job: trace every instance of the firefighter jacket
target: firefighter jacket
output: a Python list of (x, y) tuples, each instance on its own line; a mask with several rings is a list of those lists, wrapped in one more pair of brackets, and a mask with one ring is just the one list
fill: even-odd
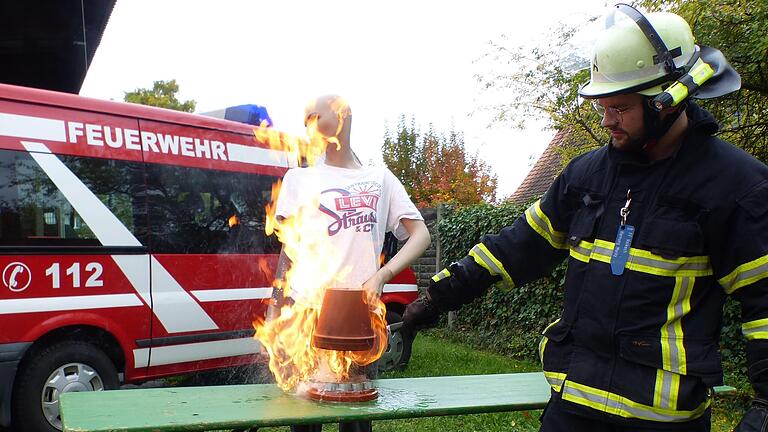
[[(439, 308), (454, 309), (476, 297), (497, 280), (512, 288), (543, 276), (568, 256), (564, 308), (561, 317), (546, 328), (539, 349), (545, 375), (556, 396), (573, 412), (618, 423), (683, 422), (698, 418), (709, 412), (711, 387), (723, 383), (718, 344), (725, 296), (732, 295), (741, 303), (750, 379), (759, 396), (768, 397), (768, 167), (740, 149), (712, 136), (718, 127), (711, 115), (694, 104), (688, 106), (689, 128), (674, 156), (650, 163), (642, 154), (619, 151), (608, 145), (573, 159), (545, 194), (517, 220), (498, 234), (485, 236), (466, 257), (434, 276), (428, 294)], [(625, 226), (634, 226), (634, 235), (618, 275), (611, 268), (617, 234), (621, 226), (620, 209), (626, 206), (628, 193), (631, 200)]]

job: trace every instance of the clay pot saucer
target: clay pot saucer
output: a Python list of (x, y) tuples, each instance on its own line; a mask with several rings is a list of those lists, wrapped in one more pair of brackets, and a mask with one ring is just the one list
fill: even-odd
[(307, 393), (310, 398), (317, 401), (348, 402), (364, 402), (374, 400), (378, 398), (378, 390), (374, 388), (371, 381), (366, 379), (357, 379), (353, 378), (348, 382), (335, 382), (331, 383), (319, 382), (311, 382)]

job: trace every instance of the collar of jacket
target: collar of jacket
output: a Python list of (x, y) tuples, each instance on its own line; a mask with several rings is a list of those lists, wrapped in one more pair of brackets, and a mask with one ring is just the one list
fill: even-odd
[(712, 135), (718, 131), (719, 127), (711, 113), (703, 109), (691, 101), (686, 111), (689, 123), (688, 129), (683, 137), (683, 142), (670, 157), (661, 160), (653, 161), (649, 160), (646, 153), (642, 152), (621, 151), (614, 148), (611, 141), (608, 145), (608, 157), (614, 163), (641, 166), (649, 166), (663, 162), (669, 159), (674, 159), (690, 150), (689, 148), (697, 144), (702, 144), (697, 140), (692, 140), (691, 137), (703, 135), (708, 136)]

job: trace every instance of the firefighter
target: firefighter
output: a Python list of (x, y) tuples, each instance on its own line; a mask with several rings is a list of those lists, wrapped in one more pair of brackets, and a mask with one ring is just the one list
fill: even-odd
[(403, 325), (412, 331), (435, 325), (441, 312), (460, 309), (498, 281), (510, 289), (546, 275), (568, 256), (564, 306), (561, 317), (546, 328), (539, 349), (545, 376), (552, 388), (551, 399), (542, 416), (541, 431), (709, 431), (712, 387), (723, 383), (718, 345), (724, 301), (729, 294), (741, 303), (749, 376), (757, 396), (737, 431), (765, 430), (768, 414), (768, 167), (742, 150), (713, 136), (718, 127), (712, 115), (693, 103), (690, 97), (715, 98), (739, 89), (740, 78), (717, 49), (695, 45), (689, 24), (673, 13), (642, 13), (628, 6), (616, 4), (594, 46), (590, 80), (579, 93), (603, 115), (602, 126), (611, 132), (609, 144), (572, 160), (541, 199), (512, 224), (495, 235), (487, 235), (462, 258), (433, 277), (426, 295), (407, 307)]

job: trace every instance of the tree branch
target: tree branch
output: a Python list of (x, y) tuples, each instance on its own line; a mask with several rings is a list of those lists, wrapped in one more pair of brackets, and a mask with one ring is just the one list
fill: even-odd
[(742, 82), (742, 89), (753, 91), (768, 96), (768, 86), (764, 85), (760, 85), (754, 84), (747, 82)]
[(600, 145), (602, 143), (599, 139), (594, 133), (591, 128), (587, 125), (586, 121), (579, 119), (578, 123), (587, 134), (593, 139), (596, 144)]
[(720, 133), (730, 133), (745, 130), (763, 127), (768, 127), (768, 122), (759, 122), (755, 123), (751, 123), (731, 128), (721, 130)]

